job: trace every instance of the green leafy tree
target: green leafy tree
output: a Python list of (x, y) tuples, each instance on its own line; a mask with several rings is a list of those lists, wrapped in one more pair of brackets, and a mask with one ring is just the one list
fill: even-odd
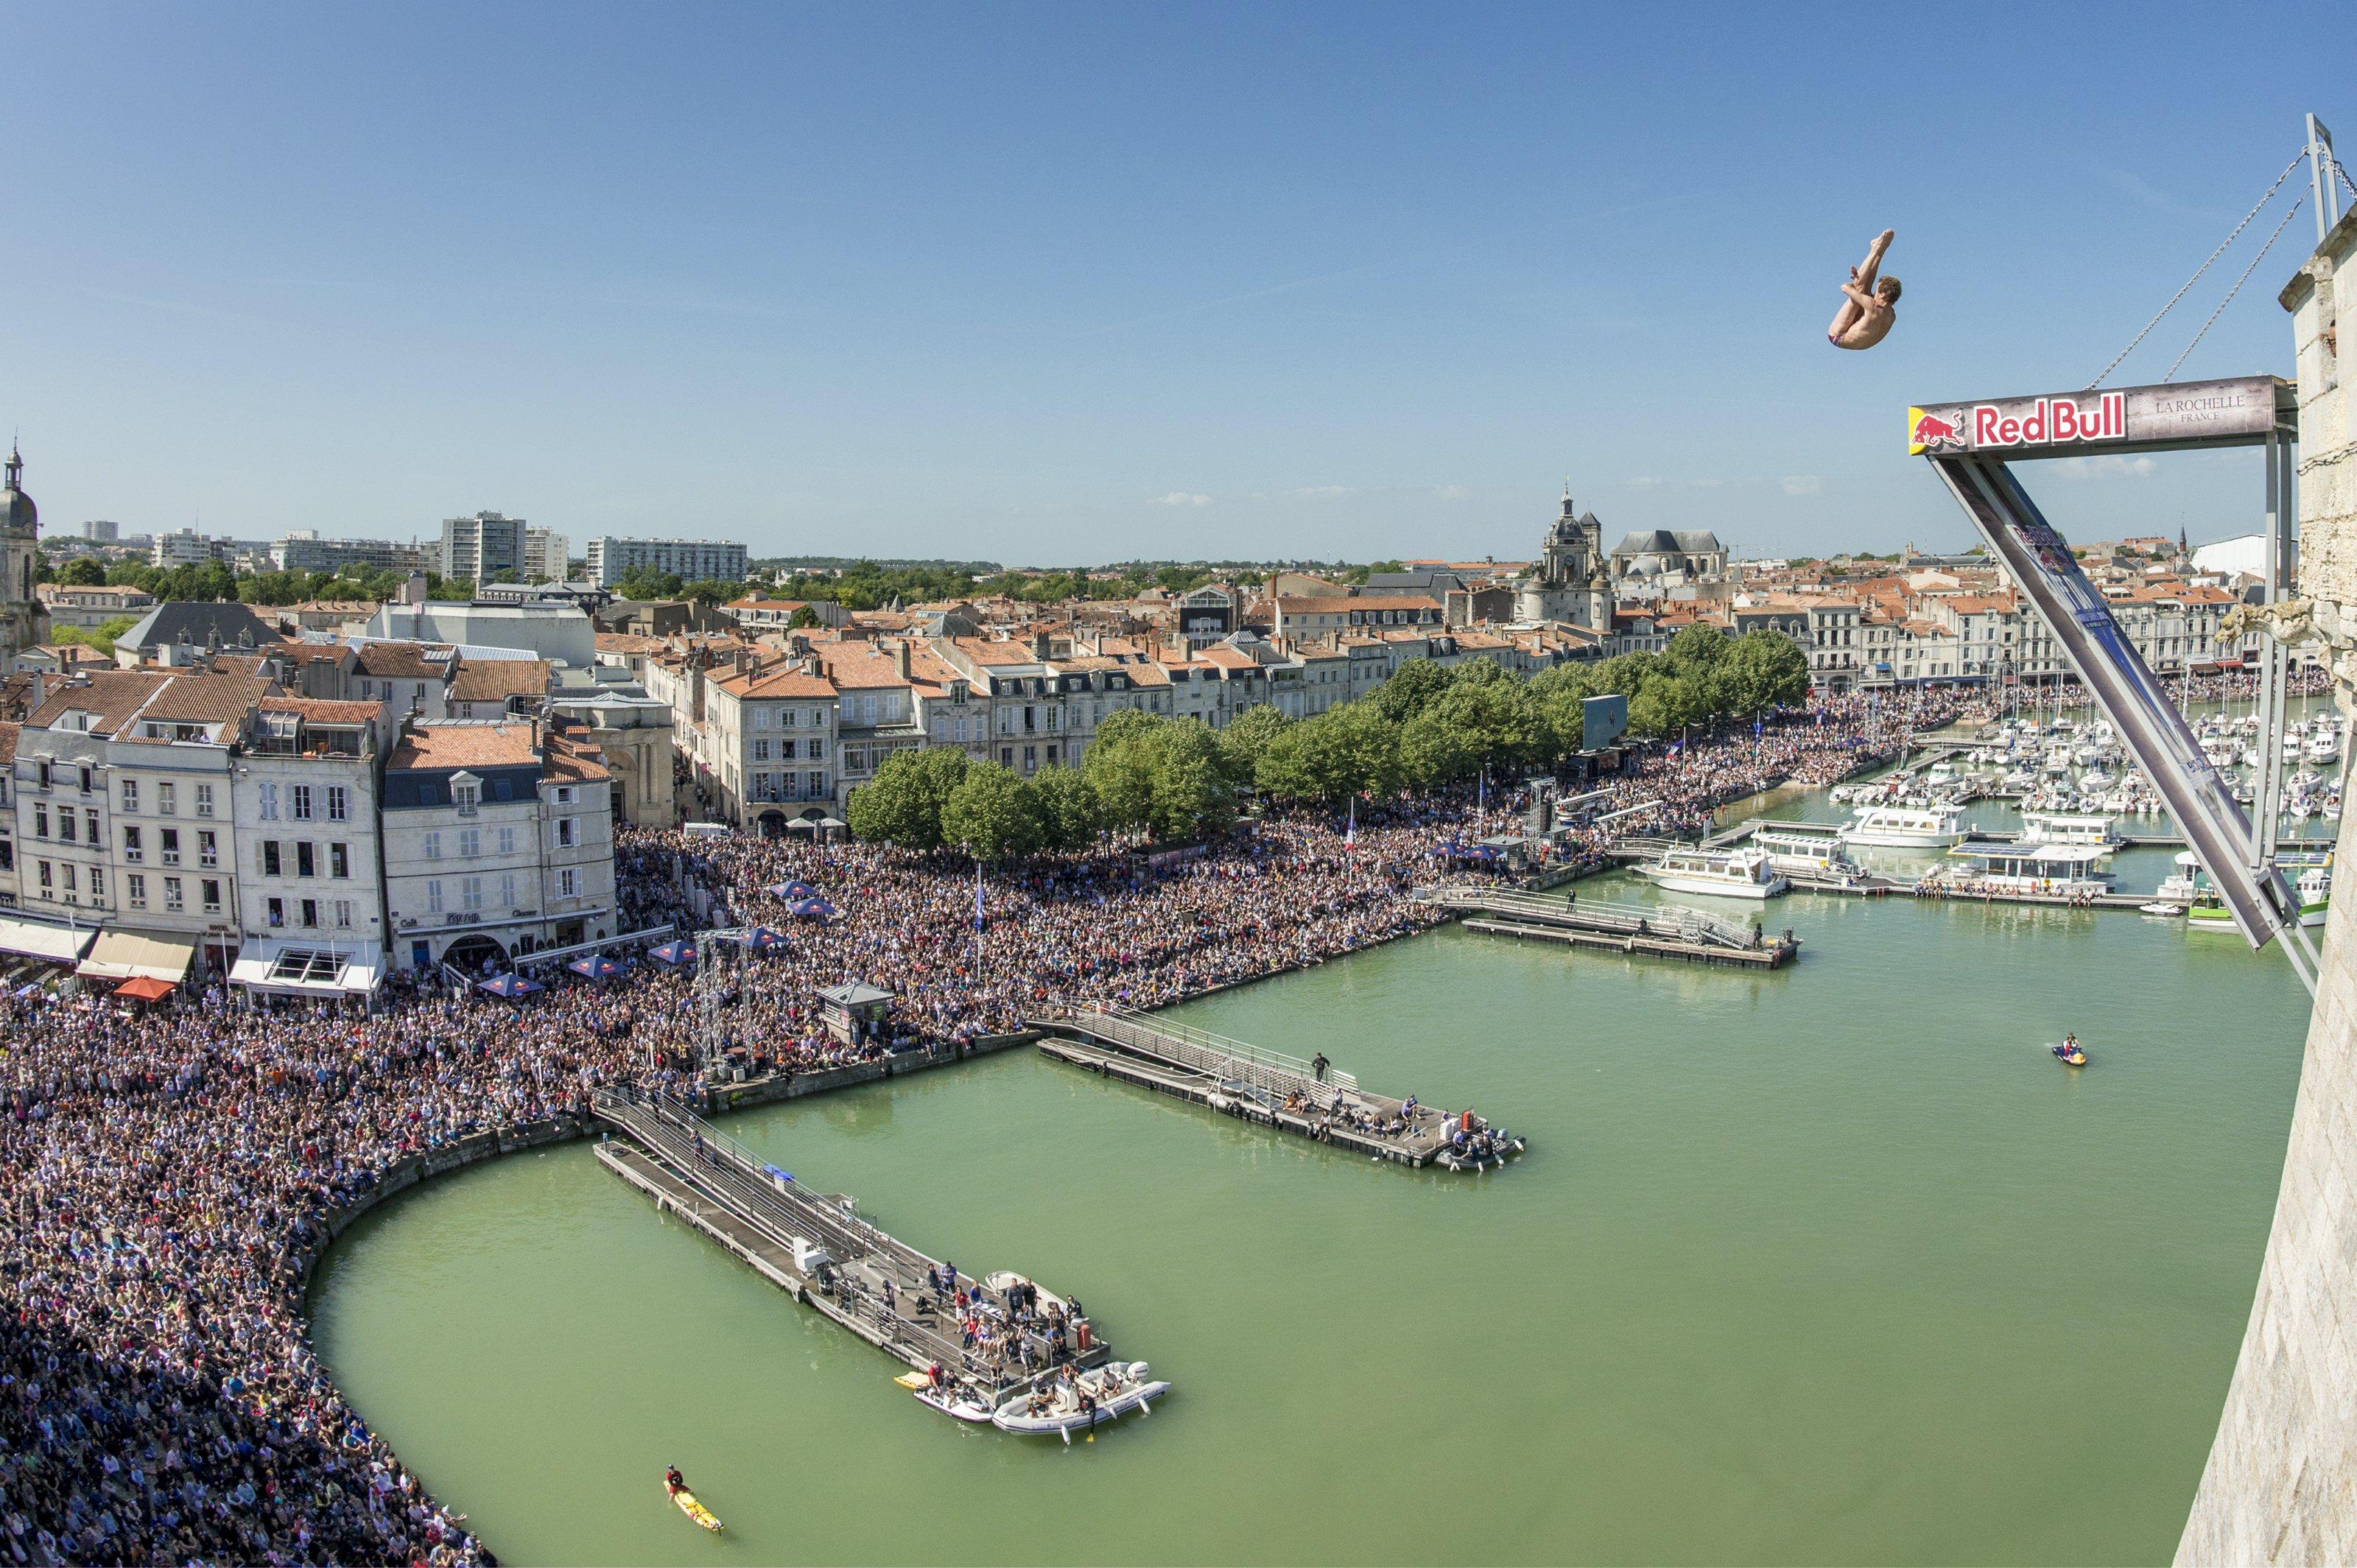
[(1454, 683), (1449, 671), (1428, 658), (1417, 657), (1405, 662), (1367, 697), (1388, 720), (1404, 725)]
[(1560, 684), (1542, 691), (1534, 683), (1532, 693), (1544, 727), (1544, 744), (1541, 759), (1551, 761), (1567, 757), (1584, 747), (1585, 694), (1572, 684)]
[(681, 597), (683, 583), (677, 574), (662, 572), (650, 566), (640, 565), (632, 567), (620, 574), (614, 589), (621, 597), (635, 601), (673, 600)]
[(692, 602), (706, 606), (726, 604), (744, 596), (744, 585), (709, 578), (684, 585), (679, 595)]
[(101, 563), (91, 557), (81, 557), (70, 562), (59, 570), (55, 581), (65, 585), (102, 585), (106, 580), (106, 570)]
[(1733, 645), (1731, 639), (1715, 626), (1697, 623), (1683, 628), (1671, 639), (1660, 660), (1674, 672), (1683, 676), (1706, 675), (1726, 658)]
[(845, 809), (848, 824), (859, 838), (916, 851), (931, 851), (943, 844), (943, 809), (970, 766), (965, 753), (943, 746), (896, 751), (879, 767), (874, 779), (853, 792)]
[(1239, 787), (1254, 784), (1260, 760), (1270, 743), (1295, 722), (1272, 704), (1262, 703), (1237, 715), (1219, 734), (1221, 751), (1229, 779)]
[(1630, 730), (1649, 739), (1679, 736), (1688, 726), (1707, 723), (1711, 716), (1702, 680), (1657, 671), (1648, 676), (1640, 691), (1630, 699)]
[(1102, 822), (1102, 809), (1093, 788), (1080, 769), (1059, 766), (1043, 768), (1032, 779), (1030, 787), (1038, 803), (1044, 848), (1074, 853), (1093, 844)]
[(1419, 789), (1435, 789), (1473, 776), (1481, 763), (1481, 753), (1472, 736), (1448, 714), (1436, 706), (1416, 714), (1402, 727), (1399, 747), (1403, 776), (1409, 785)]
[(942, 805), (940, 832), (944, 842), (959, 844), (979, 858), (994, 862), (1035, 854), (1047, 839), (1040, 803), (1032, 787), (1009, 769), (991, 761), (971, 764)]
[(1190, 718), (1166, 725), (1151, 740), (1153, 787), (1148, 825), (1156, 839), (1177, 840), (1208, 837), (1225, 831), (1233, 822), (1235, 811), (1232, 788), (1223, 768), (1217, 736), (1202, 721)]
[(1256, 781), (1263, 791), (1281, 799), (1333, 802), (1361, 792), (1385, 794), (1398, 788), (1402, 779), (1400, 729), (1370, 703), (1349, 703), (1303, 719), (1277, 736), (1265, 751)]
[(819, 626), (821, 622), (817, 612), (806, 603), (800, 606), (790, 618), (788, 625), (790, 629), (800, 629)]
[(1151, 822), (1153, 805), (1155, 735), (1171, 721), (1134, 709), (1123, 709), (1107, 715), (1099, 725), (1082, 759), (1082, 771), (1097, 796), (1106, 826), (1119, 831), (1145, 830)]

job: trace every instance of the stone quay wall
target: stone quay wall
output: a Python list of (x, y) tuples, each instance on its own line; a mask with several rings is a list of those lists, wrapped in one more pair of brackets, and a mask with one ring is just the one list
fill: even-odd
[[(2357, 1563), (2357, 886), (2334, 891), (2281, 1187), (2255, 1300), (2213, 1446), (2177, 1553), (2179, 1564)], [(2340, 705), (2349, 711), (2357, 693), (2357, 410), (2336, 293), (2357, 292), (2357, 274), (2339, 291), (2335, 276), (2357, 249), (2357, 211), (2338, 224), (2280, 297), (2294, 317), (2301, 402), (2299, 461), (2300, 584), (2315, 627), (2328, 643)], [(2357, 813), (2342, 819), (2335, 860), (2343, 875), (2357, 839)]]

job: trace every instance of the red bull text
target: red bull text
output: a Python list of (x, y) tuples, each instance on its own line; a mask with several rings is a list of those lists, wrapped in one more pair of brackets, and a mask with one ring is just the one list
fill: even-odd
[(1972, 445), (1981, 447), (2122, 439), (2126, 435), (2125, 392), (2101, 393), (2093, 411), (2082, 409), (2073, 398), (2032, 399), (2028, 413), (2018, 417), (2005, 414), (1997, 405), (1975, 404), (1972, 417)]

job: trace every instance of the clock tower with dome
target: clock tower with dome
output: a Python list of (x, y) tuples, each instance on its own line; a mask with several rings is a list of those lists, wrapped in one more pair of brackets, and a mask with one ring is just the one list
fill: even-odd
[(5, 466), (5, 483), (0, 485), (0, 567), (5, 567), (5, 581), (0, 581), (0, 672), (14, 669), (16, 654), (49, 639), (49, 616), (35, 592), (38, 521), (36, 505), (21, 488), (22, 459), (13, 446)]

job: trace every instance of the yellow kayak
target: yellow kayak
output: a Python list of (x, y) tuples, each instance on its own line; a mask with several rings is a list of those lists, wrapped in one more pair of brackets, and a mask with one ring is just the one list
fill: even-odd
[(913, 1370), (897, 1377), (894, 1380), (899, 1385), (912, 1391), (921, 1390), (931, 1386), (931, 1380), (926, 1373)]
[(720, 1531), (724, 1527), (721, 1520), (701, 1503), (690, 1490), (683, 1487), (670, 1493), (673, 1499), (685, 1515), (702, 1528), (711, 1531)]

